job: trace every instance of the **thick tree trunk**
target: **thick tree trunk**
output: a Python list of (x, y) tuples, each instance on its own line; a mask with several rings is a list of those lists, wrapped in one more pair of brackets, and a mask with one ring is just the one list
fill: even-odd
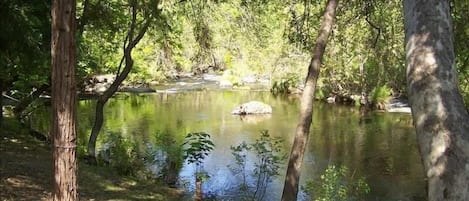
[(455, 61), (452, 26), (449, 1), (433, 0), (404, 0), (406, 38), (407, 64), (407, 80), (410, 103), (419, 146), (428, 182), (428, 200), (432, 201), (451, 200), (469, 200), (469, 116), (466, 110), (458, 87), (457, 74), (455, 67)]
[(75, 30), (75, 22), (76, 0), (54, 0), (51, 12), (52, 18), (52, 35), (51, 52), (52, 82), (52, 128), (51, 132), (53, 137), (54, 183), (53, 200), (60, 201), (64, 201), (77, 200), (76, 161), (76, 97), (75, 74), (75, 42), (74, 38)]
[(313, 55), (309, 67), (304, 90), (301, 99), (300, 117), (290, 155), (282, 197), (282, 201), (293, 201), (297, 200), (298, 189), (302, 163), (304, 154), (308, 140), (309, 133), (312, 120), (312, 109), (315, 89), (320, 69), (322, 58), (325, 50), (329, 35), (332, 29), (334, 22), (336, 10), (338, 4), (338, 0), (328, 0), (325, 11), (324, 12), (322, 24), (317, 37), (315, 46), (313, 51)]
[(152, 20), (148, 15), (136, 36), (134, 36), (135, 32), (137, 28), (137, 6), (135, 1), (132, 6), (132, 22), (129, 28), (129, 31), (127, 35), (126, 40), (124, 43), (124, 49), (123, 62), (126, 64), (120, 73), (120, 65), (115, 79), (111, 85), (98, 99), (96, 106), (95, 122), (91, 132), (87, 150), (88, 150), (87, 159), (90, 164), (96, 164), (96, 144), (97, 138), (102, 127), (104, 119), (104, 106), (107, 101), (116, 93), (120, 85), (126, 78), (130, 72), (133, 67), (132, 51), (137, 44), (138, 44), (145, 34)]
[(3, 99), (4, 99), (3, 95), (5, 94), (7, 89), (6, 88), (4, 82), (5, 84), (4, 80), (1, 80), (0, 78), (0, 128), (2, 127), (3, 123)]

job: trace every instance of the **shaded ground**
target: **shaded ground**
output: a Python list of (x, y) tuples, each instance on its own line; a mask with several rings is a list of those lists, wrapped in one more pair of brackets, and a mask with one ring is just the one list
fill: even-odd
[[(0, 130), (0, 201), (6, 201), (29, 200), (33, 201), (42, 200), (51, 200), (52, 182), (52, 157), (50, 145), (39, 141), (28, 135), (26, 131), (18, 128), (17, 124), (12, 119), (6, 119), (6, 124)], [(169, 188), (157, 181), (151, 180), (142, 181), (131, 177), (125, 177), (119, 176), (116, 172), (109, 168), (105, 167), (94, 167), (79, 162), (79, 174), (78, 176), (80, 200), (114, 200), (118, 201), (131, 200), (179, 200), (182, 194), (180, 190)]]

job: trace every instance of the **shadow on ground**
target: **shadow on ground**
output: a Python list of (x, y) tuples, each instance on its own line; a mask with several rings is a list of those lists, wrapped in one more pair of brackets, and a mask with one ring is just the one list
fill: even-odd
[[(19, 124), (11, 119), (5, 119), (4, 126), (0, 130), (0, 201), (12, 201), (23, 200), (28, 201), (47, 200), (51, 200), (52, 184), (52, 155), (50, 145), (35, 139), (24, 129), (19, 128)], [(147, 200), (180, 200), (183, 193), (181, 190), (169, 188), (160, 182), (155, 180), (137, 180), (136, 178), (119, 176), (115, 171), (106, 167), (95, 167), (79, 162), (78, 167), (79, 171), (78, 176), (80, 200), (117, 200), (121, 201), (130, 200), (142, 201)]]

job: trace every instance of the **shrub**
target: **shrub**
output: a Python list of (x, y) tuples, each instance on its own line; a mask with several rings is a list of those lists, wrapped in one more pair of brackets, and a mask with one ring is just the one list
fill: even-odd
[(298, 75), (293, 73), (288, 73), (285, 77), (280, 79), (281, 80), (275, 80), (272, 85), (270, 90), (272, 94), (276, 95), (279, 94), (286, 94), (291, 93), (292, 88), (294, 88), (298, 87), (300, 80)]
[[(286, 157), (281, 146), (282, 140), (278, 138), (271, 138), (267, 130), (265, 130), (261, 132), (261, 137), (251, 144), (243, 142), (237, 146), (232, 146), (231, 149), (236, 162), (234, 166), (229, 166), (232, 171), (242, 175), (243, 180), (239, 188), (239, 189), (243, 194), (243, 200), (263, 200), (268, 184), (272, 181), (274, 177), (278, 176), (281, 166), (286, 158)], [(256, 161), (254, 164), (254, 169), (250, 175), (254, 178), (252, 183), (248, 182), (247, 158), (249, 153), (254, 154)]]
[(339, 168), (333, 165), (327, 167), (324, 173), (321, 175), (319, 180), (311, 181), (307, 181), (306, 187), (303, 187), (307, 195), (312, 198), (314, 198), (310, 200), (321, 201), (351, 201), (358, 200), (366, 194), (370, 192), (370, 189), (364, 178), (362, 178), (355, 180), (350, 176), (347, 168), (343, 166)]
[(380, 109), (385, 109), (385, 104), (389, 101), (390, 97), (391, 99), (392, 89), (385, 85), (377, 87), (376, 87), (372, 90), (370, 95), (371, 97), (370, 99), (375, 108)]
[(114, 134), (110, 137), (107, 148), (100, 151), (99, 156), (99, 160), (102, 163), (107, 164), (115, 169), (118, 173), (122, 175), (126, 175), (137, 176), (138, 173), (146, 171), (144, 161), (140, 158), (143, 158), (137, 149), (137, 145), (128, 139), (124, 138), (118, 134)]

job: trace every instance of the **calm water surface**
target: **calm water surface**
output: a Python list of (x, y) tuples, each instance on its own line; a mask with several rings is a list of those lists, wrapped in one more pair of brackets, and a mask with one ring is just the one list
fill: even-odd
[[(241, 180), (226, 166), (234, 163), (230, 148), (244, 141), (251, 143), (258, 138), (261, 130), (268, 130), (271, 135), (284, 139), (284, 145), (288, 153), (292, 143), (299, 112), (299, 99), (294, 97), (276, 97), (267, 92), (239, 91), (194, 91), (179, 93), (160, 93), (140, 95), (121, 94), (111, 100), (105, 108), (106, 118), (98, 143), (98, 149), (105, 147), (104, 143), (110, 135), (120, 135), (127, 139), (146, 146), (151, 146), (157, 133), (166, 132), (171, 134), (176, 141), (182, 141), (186, 133), (203, 131), (211, 134), (215, 149), (204, 162), (204, 167), (211, 177), (204, 185), (204, 191), (222, 198), (229, 199)], [(314, 106), (312, 130), (302, 172), (302, 182), (318, 177), (328, 165), (345, 165), (357, 177), (365, 177), (372, 190), (366, 200), (425, 200), (425, 182), (410, 115), (400, 114), (372, 113), (368, 115), (363, 123), (359, 123), (359, 114), (356, 108), (318, 103)], [(242, 117), (230, 115), (231, 111), (237, 104), (257, 99), (273, 106), (273, 114), (268, 116), (254, 117)], [(81, 101), (79, 105), (79, 142), (83, 151), (92, 126), (94, 105), (94, 101)], [(270, 186), (265, 200), (279, 200), (282, 192), (284, 170)], [(194, 166), (184, 165), (179, 175), (189, 190), (193, 189), (193, 181)], [(48, 119), (43, 118), (37, 121), (38, 126), (47, 125)], [(300, 199), (306, 199), (303, 195)]]

